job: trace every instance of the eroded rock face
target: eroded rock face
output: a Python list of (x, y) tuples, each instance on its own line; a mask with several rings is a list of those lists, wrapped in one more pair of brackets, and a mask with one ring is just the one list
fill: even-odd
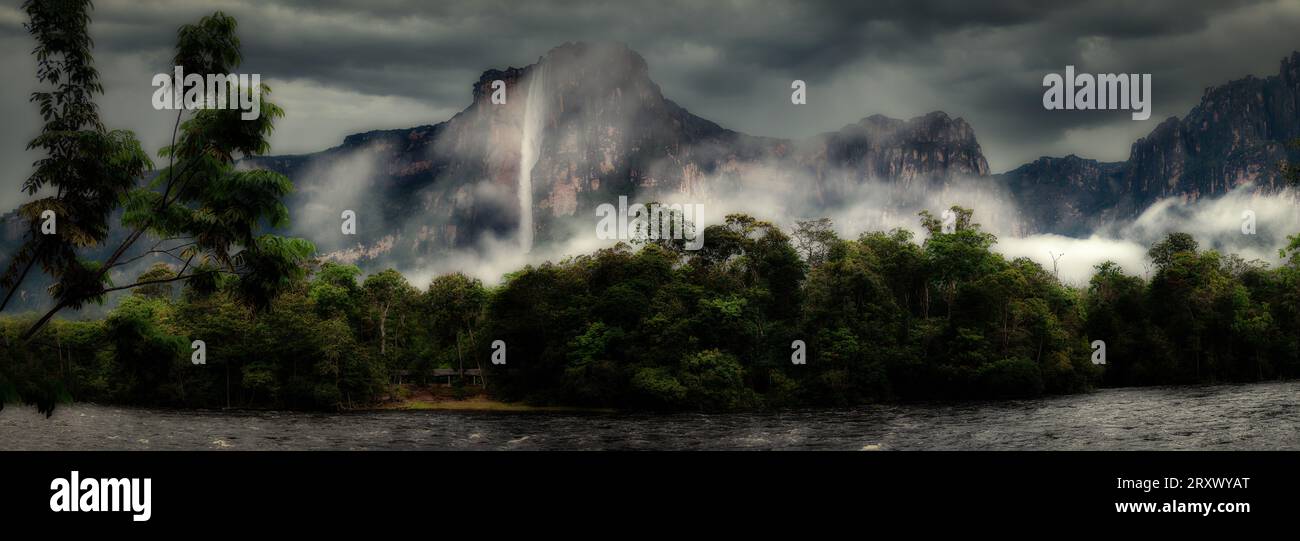
[[(341, 146), (312, 155), (250, 159), (245, 166), (270, 168), (288, 174), (300, 189), (294, 200), (295, 215), (316, 213), (298, 222), (326, 224), (345, 208), (359, 212), (357, 239), (386, 239), (385, 247), (356, 246), (357, 242), (314, 226), (299, 232), (317, 241), (322, 250), (349, 260), (404, 253), (417, 260), (443, 249), (473, 245), (486, 235), (509, 237), (519, 225), (518, 184), (522, 129), (533, 70), (545, 68), (540, 155), (532, 174), (535, 240), (541, 244), (563, 236), (564, 220), (592, 215), (596, 206), (626, 195), (648, 200), (680, 194), (703, 199), (744, 187), (757, 168), (782, 170), (791, 180), (813, 178), (814, 188), (828, 203), (844, 190), (871, 179), (897, 181), (906, 187), (945, 181), (959, 175), (985, 176), (989, 169), (969, 124), (939, 112), (906, 121), (876, 115), (836, 131), (801, 141), (752, 136), (729, 130), (695, 115), (664, 97), (641, 56), (622, 45), (577, 43), (558, 46), (528, 67), (486, 71), (473, 86), (473, 104), (450, 120), (431, 126), (350, 135)], [(492, 83), (498, 79), (506, 84), (506, 104), (492, 104)], [(363, 189), (335, 189), (349, 168)], [(368, 167), (348, 166), (357, 161), (370, 162)]]
[[(648, 201), (683, 194), (700, 201), (766, 185), (756, 184), (758, 176), (798, 185), (818, 203), (832, 207), (856, 187), (872, 181), (890, 182), (900, 195), (944, 189), (957, 178), (987, 179), (989, 187), (1008, 190), (1022, 211), (1017, 233), (1050, 232), (1081, 235), (1108, 221), (1132, 217), (1160, 198), (1174, 196), (1189, 200), (1219, 195), (1249, 181), (1265, 192), (1282, 188), (1276, 164), (1289, 156), (1283, 142), (1300, 136), (1297, 108), (1300, 53), (1283, 60), (1281, 74), (1263, 79), (1250, 77), (1208, 90), (1201, 103), (1183, 119), (1169, 118), (1133, 145), (1129, 160), (1110, 164), (1078, 157), (1044, 158), (992, 177), (972, 127), (940, 111), (904, 121), (875, 114), (840, 129), (802, 140), (757, 137), (729, 130), (693, 114), (664, 97), (641, 56), (622, 45), (569, 43), (553, 49), (530, 66), (486, 71), (473, 86), (471, 105), (448, 121), (431, 126), (350, 135), (341, 146), (310, 156), (258, 158), (247, 165), (282, 170), (299, 186), (294, 216), (316, 212), (329, 219), (301, 219), (309, 224), (336, 223), (339, 210), (352, 207), (360, 214), (358, 239), (384, 239), (378, 247), (313, 228), (302, 232), (327, 251), (365, 260), (397, 256), (412, 264), (448, 248), (473, 246), (486, 236), (511, 237), (519, 230), (519, 162), (527, 96), (534, 70), (545, 67), (539, 159), (532, 171), (533, 230), (538, 245), (564, 238), (567, 223), (591, 216), (596, 206), (625, 195)], [(506, 83), (507, 104), (492, 104), (492, 81)], [(368, 173), (340, 179), (356, 161), (369, 161)]]
[(1279, 75), (1263, 78), (1249, 77), (1207, 90), (1200, 103), (1182, 119), (1172, 118), (1162, 123), (1151, 135), (1134, 143), (1125, 179), (1130, 189), (1153, 198), (1176, 195), (1194, 199), (1221, 194), (1246, 183), (1255, 183), (1260, 189), (1270, 191), (1282, 188), (1283, 179), (1274, 164), (1288, 158), (1285, 142), (1300, 136), (1300, 52), (1282, 60)]
[(1286, 143), (1300, 136), (1300, 51), (1283, 60), (1279, 74), (1265, 78), (1248, 77), (1208, 89), (1199, 104), (1182, 119), (1172, 117), (1159, 124), (1150, 134), (1134, 143), (1127, 162), (1099, 163), (1091, 160), (1043, 158), (999, 176), (1009, 187), (1036, 230), (1067, 233), (1087, 230), (1109, 220), (1134, 216), (1160, 198), (1175, 197), (1188, 201), (1218, 196), (1250, 182), (1259, 193), (1273, 193), (1285, 187), (1278, 162), (1300, 158)]
[(1126, 167), (1123, 162), (1102, 162), (1071, 155), (1062, 158), (1044, 157), (999, 176), (1018, 203), (1023, 233), (1050, 232), (1069, 235), (1084, 235), (1094, 229), (1099, 222), (1129, 215), (1133, 208), (1131, 201), (1126, 201), (1121, 179)]
[(865, 182), (885, 180), (895, 183), (899, 191), (925, 191), (942, 188), (946, 183), (958, 178), (987, 176), (990, 170), (972, 129), (963, 119), (950, 117), (944, 112), (933, 112), (907, 121), (876, 115), (867, 117), (836, 132), (826, 133), (795, 144), (800, 148), (793, 160), (815, 176), (823, 204), (833, 204), (836, 194), (846, 193)]

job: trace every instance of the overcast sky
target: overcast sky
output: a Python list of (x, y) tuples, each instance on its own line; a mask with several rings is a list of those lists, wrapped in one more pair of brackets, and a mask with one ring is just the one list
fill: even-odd
[[(643, 55), (666, 96), (701, 116), (754, 135), (801, 137), (832, 130), (874, 113), (905, 118), (940, 109), (971, 122), (993, 170), (998, 173), (1043, 155), (1075, 154), (1107, 160), (1126, 159), (1130, 143), (1169, 116), (1180, 116), (1198, 102), (1204, 88), (1248, 75), (1275, 75), (1281, 58), (1300, 47), (1300, 0), (998, 1), (935, 0), (790, 2), (765, 0), (589, 2), (585, 1), (251, 0), (97, 0), (92, 14), (96, 61), (107, 91), (99, 103), (109, 127), (134, 129), (152, 153), (167, 141), (172, 115), (151, 109), (152, 74), (169, 71), (176, 27), (219, 9), (238, 18), (245, 61), (239, 72), (260, 74), (289, 115), (278, 123), (273, 153), (307, 153), (336, 145), (348, 134), (375, 128), (397, 128), (443, 121), (469, 104), (471, 85), (485, 69), (527, 65), (564, 41), (622, 41)], [(0, 119), (0, 211), (21, 201), (19, 187), (37, 156), (22, 150), (41, 124), (27, 96), (34, 88), (34, 66), (19, 0), (0, 0)], [(1043, 75), (1062, 71), (1069, 63), (1088, 73), (1152, 73), (1154, 94), (1151, 120), (1133, 121), (1127, 112), (1044, 111), (1041, 105)], [(793, 78), (808, 82), (808, 105), (792, 107), (788, 97)]]

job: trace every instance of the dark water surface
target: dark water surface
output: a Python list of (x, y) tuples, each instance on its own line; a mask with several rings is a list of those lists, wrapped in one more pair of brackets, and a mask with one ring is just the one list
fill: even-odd
[(853, 408), (731, 414), (541, 413), (394, 411), (330, 414), (289, 412), (231, 412), (152, 410), (78, 404), (60, 407), (49, 420), (31, 408), (10, 406), (0, 413), (0, 450), (197, 449), (260, 450), (380, 449), (487, 450), (652, 449), (685, 450), (737, 449), (1028, 450), (1300, 449), (1300, 382), (1241, 385), (1113, 389), (1088, 394), (1019, 401), (943, 404), (878, 405)]

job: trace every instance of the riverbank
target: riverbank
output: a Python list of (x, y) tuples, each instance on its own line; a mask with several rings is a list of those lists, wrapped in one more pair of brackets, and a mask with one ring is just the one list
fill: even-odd
[(494, 399), (481, 389), (472, 387), (458, 388), (439, 386), (418, 386), (404, 385), (395, 386), (393, 393), (394, 398), (369, 408), (362, 408), (361, 411), (382, 411), (405, 410), (436, 411), (544, 412), (588, 412), (611, 413), (617, 410), (606, 408), (586, 408), (566, 406), (537, 406), (519, 402), (507, 402)]

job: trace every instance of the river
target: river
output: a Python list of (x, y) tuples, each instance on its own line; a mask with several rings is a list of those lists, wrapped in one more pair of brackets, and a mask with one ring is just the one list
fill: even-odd
[(8, 406), (0, 415), (0, 450), (419, 450), (731, 450), (1170, 450), (1300, 450), (1300, 381), (1243, 385), (1109, 389), (1086, 394), (1017, 401), (876, 405), (850, 408), (747, 413), (613, 413), (382, 411), (335, 414), (291, 412), (235, 412), (140, 409), (81, 404), (59, 407), (49, 420), (29, 407)]

